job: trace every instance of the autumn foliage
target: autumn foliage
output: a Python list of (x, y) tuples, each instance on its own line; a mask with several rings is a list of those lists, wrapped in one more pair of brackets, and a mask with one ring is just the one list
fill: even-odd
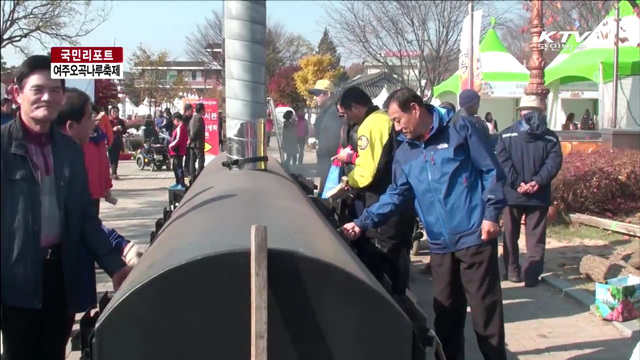
[(305, 100), (303, 96), (297, 91), (294, 75), (301, 70), (299, 66), (295, 65), (282, 68), (276, 72), (267, 85), (268, 94), (276, 104), (288, 104), (293, 105), (300, 104), (304, 104)]
[(298, 93), (306, 98), (308, 104), (311, 105), (313, 101), (313, 97), (308, 94), (308, 90), (312, 88), (318, 80), (327, 79), (335, 82), (339, 78), (343, 75), (343, 71), (341, 67), (336, 68), (334, 64), (334, 59), (329, 55), (311, 55), (301, 59), (299, 62), (300, 70), (294, 74), (295, 85)]
[(113, 80), (109, 79), (95, 79), (94, 98), (94, 102), (105, 109), (111, 105), (118, 103), (118, 91), (117, 84)]
[(563, 168), (552, 184), (553, 198), (559, 210), (565, 213), (579, 213), (610, 218), (616, 218), (640, 212), (640, 152), (636, 150), (617, 150), (597, 150), (589, 152), (572, 152), (564, 158)]

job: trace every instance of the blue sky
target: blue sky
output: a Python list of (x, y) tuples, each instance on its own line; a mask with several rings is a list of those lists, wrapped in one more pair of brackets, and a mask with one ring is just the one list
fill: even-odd
[[(81, 46), (112, 46), (115, 38), (116, 46), (123, 46), (126, 59), (140, 42), (155, 51), (168, 50), (174, 59), (188, 60), (182, 55), (185, 47), (185, 38), (194, 31), (197, 25), (204, 22), (205, 17), (210, 17), (213, 10), (222, 11), (223, 1), (113, 1), (109, 19), (89, 35), (81, 39)], [(316, 46), (323, 32), (322, 18), (324, 13), (321, 1), (267, 1), (267, 10), (269, 19), (280, 21), (289, 31), (301, 34)], [(3, 56), (8, 65), (18, 65), (24, 58), (21, 54), (17, 54), (11, 49), (4, 49)], [(31, 48), (32, 54), (44, 50), (34, 44)]]

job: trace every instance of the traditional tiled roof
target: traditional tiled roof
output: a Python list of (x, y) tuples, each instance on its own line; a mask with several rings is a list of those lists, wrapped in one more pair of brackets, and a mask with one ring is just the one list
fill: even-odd
[(371, 98), (375, 98), (381, 93), (385, 86), (386, 86), (389, 92), (400, 86), (399, 81), (394, 78), (391, 74), (385, 71), (381, 71), (376, 73), (363, 75), (357, 77), (341, 86), (340, 91), (353, 86), (361, 87)]

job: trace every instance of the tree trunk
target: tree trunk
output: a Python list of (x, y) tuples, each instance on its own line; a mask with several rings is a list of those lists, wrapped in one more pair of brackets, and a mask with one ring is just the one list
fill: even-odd
[(585, 255), (582, 259), (579, 265), (579, 273), (596, 282), (606, 282), (606, 280), (622, 276), (631, 275), (640, 276), (640, 272), (623, 261), (616, 261), (612, 262), (608, 259), (592, 255)]

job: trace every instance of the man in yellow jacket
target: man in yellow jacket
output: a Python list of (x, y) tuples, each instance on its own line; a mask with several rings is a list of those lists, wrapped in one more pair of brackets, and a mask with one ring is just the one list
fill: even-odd
[[(341, 117), (346, 117), (349, 123), (357, 126), (357, 134), (348, 136), (347, 141), (349, 145), (336, 157), (343, 163), (356, 165), (347, 175), (349, 186), (354, 197), (355, 216), (359, 216), (364, 209), (378, 202), (380, 196), (384, 193), (391, 182), (391, 171), (396, 139), (393, 130), (393, 125), (387, 113), (374, 106), (370, 97), (359, 87), (352, 87), (345, 90), (337, 104), (338, 112)], [(403, 296), (408, 285), (410, 260), (409, 253), (412, 243), (413, 226), (416, 216), (411, 203), (380, 228), (369, 231), (354, 246), (360, 258), (376, 278), (381, 281), (385, 274), (391, 282), (393, 295)]]

